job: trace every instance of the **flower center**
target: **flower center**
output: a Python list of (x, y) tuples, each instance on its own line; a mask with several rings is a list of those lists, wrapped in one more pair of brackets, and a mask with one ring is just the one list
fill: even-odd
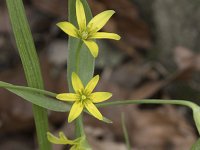
[(81, 100), (85, 100), (87, 97), (85, 95), (81, 95)]
[(83, 40), (84, 38), (84, 40), (88, 38), (88, 32), (86, 31), (83, 31), (81, 34)]

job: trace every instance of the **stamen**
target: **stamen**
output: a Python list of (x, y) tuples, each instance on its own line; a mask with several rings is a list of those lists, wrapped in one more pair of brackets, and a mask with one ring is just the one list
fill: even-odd
[(83, 40), (84, 38), (84, 40), (88, 38), (88, 32), (86, 31), (83, 31), (81, 34)]
[(85, 95), (81, 95), (81, 99), (84, 100), (87, 98)]

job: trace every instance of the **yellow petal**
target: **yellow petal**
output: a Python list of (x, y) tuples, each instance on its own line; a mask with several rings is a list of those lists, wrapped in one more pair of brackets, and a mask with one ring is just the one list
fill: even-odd
[(102, 115), (96, 107), (92, 102), (88, 100), (88, 102), (87, 100), (84, 104), (87, 110), (96, 118), (100, 120), (103, 120), (103, 116)]
[(85, 91), (89, 94), (93, 91), (97, 84), (99, 80), (99, 75), (97, 75), (91, 79), (87, 85), (85, 89)]
[(67, 34), (73, 37), (77, 37), (78, 39), (77, 31), (78, 31), (74, 25), (73, 25), (69, 22), (61, 22), (57, 23), (57, 26)]
[(94, 41), (90, 40), (84, 40), (84, 42), (90, 51), (94, 58), (95, 56), (95, 59), (98, 55), (98, 48), (99, 50), (98, 46)]
[(73, 145), (69, 150), (77, 150), (77, 145)]
[(68, 117), (68, 122), (70, 123), (71, 122), (78, 117), (81, 113), (83, 109), (83, 107), (82, 103), (78, 101), (79, 102), (76, 102), (73, 104)]
[(86, 18), (84, 8), (82, 2), (80, 0), (76, 0), (76, 15), (78, 24), (81, 31), (85, 30), (86, 28)]
[(109, 99), (111, 96), (112, 98), (112, 93), (106, 92), (95, 92), (91, 94), (90, 97), (92, 100), (92, 102), (97, 103), (102, 102)]
[(113, 33), (101, 32), (97, 32), (93, 34), (90, 36), (90, 38), (95, 39), (108, 39), (119, 40), (122, 38), (117, 34)]
[(84, 87), (82, 83), (82, 82), (78, 76), (74, 71), (72, 74), (72, 85), (75, 92), (77, 93), (82, 90), (84, 89)]
[(67, 138), (64, 134), (63, 132), (59, 132), (59, 136), (61, 140), (62, 139), (67, 140)]
[(89, 31), (92, 32), (90, 31), (94, 32), (96, 31), (96, 32), (100, 30), (107, 22), (115, 12), (116, 11), (110, 10), (106, 10), (108, 11), (105, 11), (97, 15), (89, 22), (87, 28), (88, 26)]
[(60, 132), (59, 134), (60, 138), (59, 138), (55, 136), (49, 132), (47, 132), (47, 137), (49, 141), (55, 144), (71, 144), (69, 145), (77, 144), (77, 140), (70, 140), (65, 136), (63, 132)]
[(78, 99), (78, 95), (73, 93), (62, 93), (60, 94), (59, 94), (55, 97), (58, 99), (64, 101), (74, 101)]

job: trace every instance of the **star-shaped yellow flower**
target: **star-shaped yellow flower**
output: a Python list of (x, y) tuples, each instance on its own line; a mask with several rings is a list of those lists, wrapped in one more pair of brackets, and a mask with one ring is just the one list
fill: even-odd
[(76, 73), (73, 72), (72, 75), (72, 85), (75, 92), (76, 93), (62, 93), (57, 95), (56, 98), (63, 101), (72, 101), (75, 103), (73, 104), (68, 117), (68, 122), (71, 122), (79, 116), (85, 107), (93, 116), (100, 120), (103, 120), (103, 116), (102, 115), (93, 103), (97, 103), (102, 102), (108, 99), (112, 96), (112, 94), (108, 92), (96, 92), (92, 93), (92, 92), (96, 86), (99, 80), (99, 75), (97, 75), (90, 80), (86, 87), (83, 86), (82, 82)]
[(107, 22), (115, 12), (112, 10), (108, 10), (101, 13), (97, 15), (91, 20), (90, 20), (88, 24), (86, 26), (86, 18), (84, 8), (82, 3), (81, 0), (76, 0), (76, 15), (79, 28), (78, 30), (74, 25), (69, 22), (60, 22), (56, 25), (59, 27), (66, 33), (71, 36), (74, 37), (78, 38), (83, 40), (83, 41), (89, 49), (94, 58), (98, 56), (98, 46), (95, 42), (94, 39), (110, 39), (119, 40), (120, 38), (120, 36), (114, 33), (100, 32), (98, 32)]

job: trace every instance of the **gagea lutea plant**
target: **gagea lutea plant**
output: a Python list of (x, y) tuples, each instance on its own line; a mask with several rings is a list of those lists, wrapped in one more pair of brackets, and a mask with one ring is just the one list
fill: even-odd
[[(71, 92), (61, 93), (59, 94), (47, 91), (43, 89), (43, 80), (40, 71), (40, 66), (35, 47), (23, 6), (22, 0), (6, 0), (11, 23), (15, 38), (16, 43), (24, 69), (28, 86), (19, 86), (0, 81), (0, 87), (5, 89), (21, 97), (25, 100), (33, 104), (33, 109), (39, 148), (41, 150), (51, 150), (51, 143), (56, 144), (70, 145), (71, 146), (70, 150), (90, 150), (91, 148), (87, 141), (87, 137), (84, 131), (84, 123), (82, 118), (84, 113), (89, 114), (97, 119), (106, 123), (111, 123), (112, 121), (102, 115), (98, 108), (107, 106), (112, 107), (120, 105), (141, 104), (172, 104), (185, 106), (191, 108), (193, 112), (193, 117), (198, 131), (200, 134), (200, 107), (196, 104), (192, 102), (184, 100), (162, 100), (158, 99), (132, 100), (114, 100), (110, 102), (104, 102), (112, 96), (112, 93), (103, 91), (94, 92), (99, 79), (99, 75), (94, 76), (94, 61), (98, 54), (99, 48), (96, 42), (97, 39), (107, 39), (120, 40), (120, 36), (115, 33), (109, 33), (100, 31), (109, 20), (115, 12), (114, 10), (106, 10), (93, 17), (92, 16), (87, 0), (68, 0), (69, 14), (69, 22), (65, 21), (57, 23), (57, 26), (69, 36), (68, 62), (68, 68), (67, 72), (68, 76), (68, 86)], [(59, 132), (58, 137), (49, 132), (48, 125), (48, 119), (47, 110), (50, 110), (60, 112), (69, 112), (68, 119), (68, 123), (76, 122), (75, 139), (68, 139), (63, 132)], [(200, 149), (200, 139), (193, 145), (192, 150)], [(128, 140), (128, 133), (124, 131), (126, 140)], [(127, 141), (127, 148), (130, 149), (129, 142)], [(87, 47), (86, 51), (82, 43)], [(125, 126), (123, 123), (123, 130), (125, 131)]]

